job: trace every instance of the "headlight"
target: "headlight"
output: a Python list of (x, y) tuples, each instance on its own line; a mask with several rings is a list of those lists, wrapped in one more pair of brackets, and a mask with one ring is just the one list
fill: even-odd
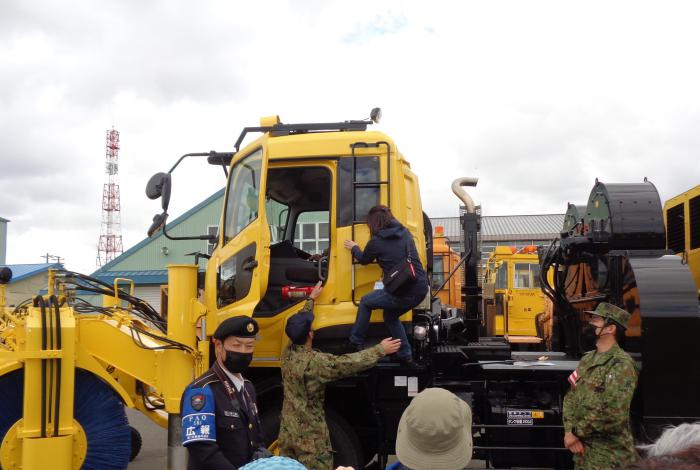
[(414, 338), (420, 341), (426, 340), (425, 339), (427, 335), (427, 331), (426, 327), (418, 325), (414, 327)]

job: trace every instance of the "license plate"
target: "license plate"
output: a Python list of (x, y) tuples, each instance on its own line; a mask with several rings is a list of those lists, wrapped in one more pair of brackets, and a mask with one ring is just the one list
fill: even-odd
[(539, 410), (526, 410), (508, 409), (507, 412), (507, 425), (518, 426), (532, 426), (534, 423), (534, 419), (544, 419), (544, 412)]

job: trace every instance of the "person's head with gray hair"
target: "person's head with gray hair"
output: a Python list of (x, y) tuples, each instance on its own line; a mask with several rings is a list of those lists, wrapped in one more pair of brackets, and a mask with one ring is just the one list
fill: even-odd
[(652, 457), (673, 455), (695, 446), (700, 446), (700, 422), (694, 423), (686, 423), (673, 427), (667, 428), (653, 444), (639, 447), (646, 452), (647, 457)]

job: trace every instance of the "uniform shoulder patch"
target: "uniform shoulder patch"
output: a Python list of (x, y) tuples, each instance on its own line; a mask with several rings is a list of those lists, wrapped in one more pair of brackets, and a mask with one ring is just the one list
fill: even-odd
[(215, 407), (214, 396), (209, 386), (200, 387), (190, 386), (185, 389), (182, 402), (182, 442), (185, 446), (193, 442), (205, 441), (216, 442)]
[(190, 399), (191, 407), (196, 411), (200, 411), (204, 406), (206, 402), (206, 398), (205, 398), (204, 394), (198, 393), (200, 394), (195, 394), (191, 396), (191, 401)]
[(219, 381), (217, 376), (211, 369), (204, 374), (196, 379), (189, 387), (203, 387), (211, 383)]

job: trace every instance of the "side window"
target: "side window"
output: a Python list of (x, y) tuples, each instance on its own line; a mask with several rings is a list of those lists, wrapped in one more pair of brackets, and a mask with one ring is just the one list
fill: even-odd
[[(353, 192), (352, 158), (341, 158), (338, 165), (337, 226), (347, 226), (352, 224), (353, 210), (352, 206)], [(355, 208), (357, 221), (365, 221), (370, 208), (380, 203), (380, 185), (372, 185), (368, 187), (357, 187), (355, 191)], [(371, 183), (380, 180), (379, 173), (379, 157), (356, 157), (356, 183)]]
[(513, 284), (513, 288), (517, 289), (530, 288), (530, 277), (529, 264), (523, 263), (515, 263), (514, 265)]
[(269, 197), (266, 200), (266, 214), (271, 236), (271, 242), (275, 243), (283, 240), (286, 232), (286, 228), (289, 217), (289, 206), (279, 202)]
[[(212, 254), (217, 245), (218, 240), (207, 240), (207, 248), (206, 253), (210, 255)], [(218, 236), (219, 228), (217, 225), (208, 225), (207, 228), (207, 234), (211, 236)]]
[(514, 272), (513, 287), (516, 289), (531, 289), (540, 287), (539, 274), (539, 265), (532, 263), (515, 263), (514, 268)]
[(259, 149), (239, 162), (233, 168), (229, 180), (229, 185), (226, 203), (224, 232), (225, 244), (257, 218), (260, 189), (260, 176), (262, 164), (262, 149)]
[(686, 244), (685, 233), (684, 202), (668, 209), (666, 214), (667, 224), (667, 240), (668, 248), (677, 254), (683, 252)]
[(507, 264), (502, 264), (499, 268), (497, 268), (496, 274), (495, 289), (507, 289)]
[(437, 289), (444, 282), (445, 278), (445, 274), (443, 264), (443, 255), (438, 255), (433, 257), (433, 266), (432, 285), (433, 289)]
[(695, 196), (689, 200), (689, 220), (688, 222), (690, 226), (690, 250), (700, 248), (700, 196)]
[(217, 275), (217, 307), (221, 308), (247, 296), (251, 286), (255, 259), (256, 245), (253, 243), (242, 249), (233, 256), (222, 263), (219, 267)]
[(532, 287), (535, 288), (541, 288), (540, 272), (540, 268), (539, 264), (530, 264), (530, 270), (532, 278)]
[(297, 219), (294, 234), (294, 246), (310, 254), (322, 254), (329, 246), (329, 211), (309, 211), (301, 214)]

